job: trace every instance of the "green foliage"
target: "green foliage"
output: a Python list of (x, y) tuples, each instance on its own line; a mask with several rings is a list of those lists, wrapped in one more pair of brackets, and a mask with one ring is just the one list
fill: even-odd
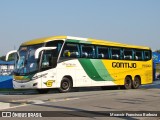
[(0, 59), (0, 60), (5, 61), (5, 56), (1, 56)]
[[(8, 59), (8, 61), (13, 61), (14, 59), (14, 54), (11, 54)], [(2, 56), (1, 55), (0, 60), (5, 61), (6, 57), (7, 56)]]
[(8, 61), (13, 61), (15, 58), (15, 54), (14, 53), (10, 55)]

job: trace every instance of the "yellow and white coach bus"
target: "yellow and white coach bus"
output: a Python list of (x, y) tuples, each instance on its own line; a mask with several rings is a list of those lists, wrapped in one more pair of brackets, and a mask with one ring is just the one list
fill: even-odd
[(7, 60), (10, 53), (17, 52), (17, 58), (16, 56), (13, 84), (14, 89), (37, 89), (41, 93), (45, 93), (50, 88), (58, 88), (60, 92), (66, 92), (70, 91), (72, 87), (81, 87), (100, 86), (104, 89), (108, 86), (122, 86), (126, 89), (134, 89), (138, 88), (142, 84), (148, 84), (152, 83), (153, 79), (152, 70), (152, 53), (149, 47), (138, 46), (125, 44), (103, 40), (99, 40), (87, 38), (83, 38), (67, 36), (54, 36), (45, 38), (37, 39), (22, 43), (17, 51), (12, 51), (7, 54), (6, 58)]

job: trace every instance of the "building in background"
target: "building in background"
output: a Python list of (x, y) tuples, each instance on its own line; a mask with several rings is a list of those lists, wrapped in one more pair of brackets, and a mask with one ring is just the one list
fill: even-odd
[(160, 63), (160, 53), (156, 52), (154, 52), (152, 53), (153, 61), (156, 65), (157, 64)]
[(14, 61), (10, 61), (6, 62), (7, 61), (1, 61), (0, 59), (0, 75), (11, 75), (14, 69)]
[(153, 52), (152, 54), (153, 60), (153, 64), (154, 68), (153, 71), (154, 75), (154, 79), (160, 79), (160, 53), (156, 52)]

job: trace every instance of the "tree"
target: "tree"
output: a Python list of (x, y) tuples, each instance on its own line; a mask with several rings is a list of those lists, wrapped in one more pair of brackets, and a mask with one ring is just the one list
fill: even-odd
[[(10, 55), (9, 56), (8, 61), (13, 61), (15, 57), (14, 58), (14, 53)], [(6, 60), (6, 56), (2, 56), (1, 55), (0, 60), (5, 61)]]
[(5, 56), (1, 56), (0, 59), (0, 60), (5, 61)]

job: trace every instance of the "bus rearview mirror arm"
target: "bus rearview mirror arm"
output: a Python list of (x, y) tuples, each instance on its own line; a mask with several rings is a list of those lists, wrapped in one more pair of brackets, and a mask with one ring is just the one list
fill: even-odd
[(38, 48), (35, 52), (35, 59), (38, 59), (39, 57), (39, 53), (44, 50), (52, 50), (58, 48), (56, 47), (42, 47)]
[(17, 50), (11, 50), (13, 51), (9, 51), (6, 55), (6, 61), (8, 61), (9, 56), (14, 53), (17, 53)]

